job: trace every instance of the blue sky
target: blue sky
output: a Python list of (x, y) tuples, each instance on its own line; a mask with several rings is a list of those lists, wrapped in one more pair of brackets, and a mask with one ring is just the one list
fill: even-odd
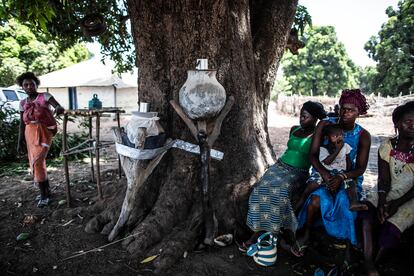
[[(344, 44), (349, 55), (356, 64), (362, 66), (376, 64), (368, 57), (367, 52), (363, 49), (364, 45), (372, 35), (377, 35), (383, 23), (387, 21), (388, 17), (385, 13), (386, 8), (390, 6), (397, 7), (398, 0), (299, 0), (299, 4), (305, 6), (312, 17), (313, 25), (330, 25), (335, 27), (339, 41)], [(99, 49), (99, 43), (88, 44), (88, 49), (100, 58)]]
[(356, 64), (362, 66), (375, 64), (373, 60), (369, 59), (367, 52), (363, 49), (364, 45), (372, 35), (377, 35), (383, 23), (387, 21), (388, 17), (385, 13), (386, 8), (390, 6), (397, 8), (398, 0), (299, 0), (299, 4), (305, 6), (312, 17), (313, 25), (330, 25), (335, 27), (339, 41), (344, 44), (349, 55)]

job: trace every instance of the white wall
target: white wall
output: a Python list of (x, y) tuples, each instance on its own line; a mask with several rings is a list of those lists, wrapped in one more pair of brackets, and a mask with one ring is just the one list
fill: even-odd
[(117, 89), (116, 93), (118, 94), (116, 96), (117, 100), (117, 106), (123, 109), (128, 113), (132, 111), (138, 111), (138, 88), (136, 87), (129, 87), (131, 88), (127, 88)]
[[(76, 87), (78, 107), (79, 109), (88, 108), (88, 102), (93, 98), (93, 94), (97, 94), (99, 99), (102, 103), (102, 107), (118, 107), (124, 109), (127, 113), (138, 110), (138, 95), (136, 87), (117, 89), (116, 92), (116, 105), (115, 102), (114, 88), (111, 86), (106, 87)], [(62, 106), (66, 109), (70, 108), (69, 107), (69, 95), (68, 88), (67, 87), (63, 88), (49, 88), (48, 90)], [(46, 88), (40, 88), (38, 92), (46, 92), (47, 90)]]
[[(68, 88), (49, 88), (48, 91), (51, 95), (52, 94), (59, 104), (63, 106), (66, 109), (68, 109), (69, 105), (69, 99)], [(45, 88), (42, 88), (38, 89), (38, 92), (45, 92), (48, 90)]]

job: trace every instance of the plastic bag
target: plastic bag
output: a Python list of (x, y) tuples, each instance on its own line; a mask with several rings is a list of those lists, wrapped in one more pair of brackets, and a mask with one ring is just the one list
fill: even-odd
[(132, 116), (130, 121), (126, 124), (126, 131), (128, 138), (131, 143), (136, 144), (139, 132), (139, 128), (145, 128), (146, 132), (146, 137), (150, 136), (154, 136), (158, 135), (164, 131), (158, 122), (159, 118), (156, 112), (133, 112), (133, 116)]

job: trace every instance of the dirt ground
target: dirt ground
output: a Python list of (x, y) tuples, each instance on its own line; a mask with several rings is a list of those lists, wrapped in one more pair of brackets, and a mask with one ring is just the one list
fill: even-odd
[[(0, 172), (0, 275), (136, 275), (152, 275), (151, 264), (140, 264), (143, 258), (132, 257), (117, 243), (74, 258), (69, 257), (107, 244), (106, 236), (85, 233), (84, 228), (89, 216), (85, 207), (93, 208), (97, 193), (95, 184), (90, 181), (88, 163), (70, 162), (71, 188), (74, 204), (74, 208), (67, 208), (65, 204), (59, 204), (65, 198), (64, 187), (64, 175), (62, 166), (49, 167), (49, 175), (52, 186), (53, 200), (48, 208), (40, 209), (36, 207), (35, 197), (38, 189), (32, 185), (27, 174), (13, 174), (6, 171)], [(303, 260), (297, 259), (280, 250), (276, 265), (270, 268), (259, 267), (249, 258), (238, 252), (236, 243), (224, 248), (211, 248), (201, 252), (190, 252), (168, 271), (167, 275), (311, 275), (320, 263), (307, 259)], [(368, 191), (375, 185), (376, 173), (376, 152), (381, 139), (394, 133), (389, 116), (380, 118), (361, 118), (359, 123), (372, 133), (372, 146), (369, 167), (366, 174), (366, 182)], [(290, 127), (298, 122), (297, 118), (277, 114), (271, 105), (269, 116), (269, 129), (271, 140), (277, 156), (285, 149)], [(104, 196), (109, 202), (115, 190), (125, 185), (125, 178), (117, 180), (117, 163), (113, 148), (109, 148), (102, 154), (105, 158), (101, 165)], [(405, 242), (397, 253), (393, 255), (381, 269), (382, 275), (405, 275), (414, 274), (409, 268), (410, 262), (409, 257), (414, 251), (412, 244)], [(105, 138), (110, 139), (109, 126), (116, 124), (108, 117), (103, 128)], [(28, 240), (16, 241), (16, 237), (21, 233), (29, 233)]]

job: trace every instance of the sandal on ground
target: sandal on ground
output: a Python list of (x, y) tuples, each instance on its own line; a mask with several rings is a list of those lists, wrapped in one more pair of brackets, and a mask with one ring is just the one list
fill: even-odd
[[(47, 198), (49, 198), (50, 200), (51, 194), (50, 190), (49, 189), (46, 194)], [(39, 201), (41, 198), (41, 194), (40, 194), (35, 197), (35, 201)]]
[(239, 251), (243, 253), (246, 253), (251, 245), (253, 244), (253, 242), (247, 241), (245, 242), (243, 242), (240, 244), (238, 246)]
[[(297, 245), (297, 242), (293, 245), (288, 244), (284, 239), (280, 239), (280, 243), (279, 244), (281, 248), (288, 252), (290, 252), (293, 256), (298, 257), (298, 258), (303, 257), (303, 252), (300, 251), (300, 247), (298, 243)], [(304, 251), (304, 248), (303, 249)]]
[(50, 199), (48, 198), (43, 198), (45, 199), (40, 199), (38, 202), (37, 207), (41, 208), (45, 207), (49, 205)]
[(214, 239), (214, 243), (219, 246), (224, 247), (230, 245), (233, 241), (233, 235), (231, 234), (224, 234), (219, 236)]
[(331, 268), (327, 274), (327, 276), (335, 276), (339, 275), (339, 270), (337, 266), (334, 266), (332, 269)]
[(290, 250), (293, 255), (297, 257), (303, 257), (304, 253), (308, 246), (307, 244), (300, 245), (298, 242), (295, 242), (295, 243), (291, 248)]
[(305, 248), (301, 247), (303, 248), (301, 248), (294, 246), (290, 246), (290, 253), (296, 257), (300, 258), (303, 257), (304, 253), (304, 251)]

